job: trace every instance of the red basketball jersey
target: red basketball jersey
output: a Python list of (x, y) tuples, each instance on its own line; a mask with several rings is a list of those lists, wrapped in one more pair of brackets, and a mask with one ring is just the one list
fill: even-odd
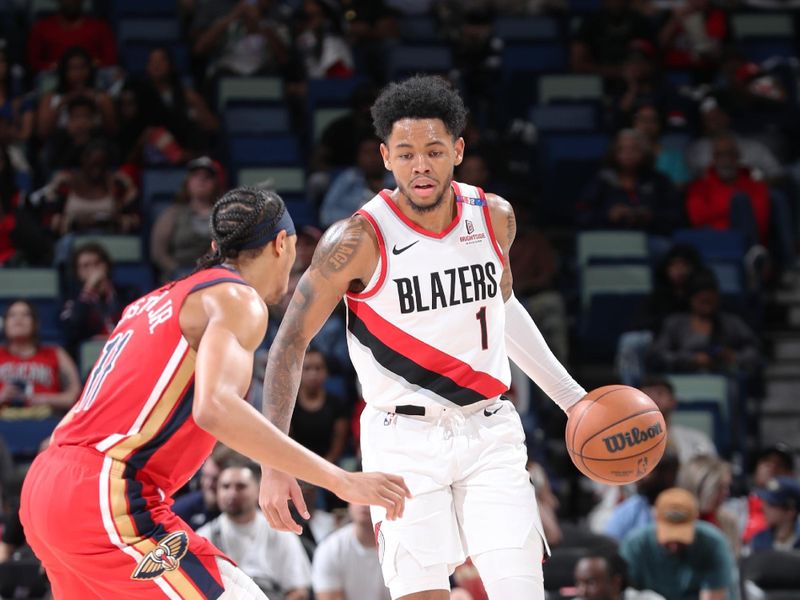
[(127, 465), (126, 477), (146, 480), (159, 487), (166, 496), (170, 496), (190, 479), (210, 453), (215, 443), (215, 438), (197, 426), (192, 417), (193, 388), (196, 353), (182, 334), (178, 316), (185, 298), (192, 292), (223, 282), (246, 283), (235, 272), (219, 267), (205, 270), (159, 288), (129, 305), (105, 345), (89, 376), (70, 421), (56, 430), (54, 442), (57, 446), (84, 446), (93, 448)]

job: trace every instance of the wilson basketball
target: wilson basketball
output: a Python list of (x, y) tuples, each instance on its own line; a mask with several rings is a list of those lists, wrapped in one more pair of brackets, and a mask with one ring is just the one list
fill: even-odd
[(634, 482), (642, 478), (654, 468), (664, 453), (667, 437), (666, 426), (663, 416), (653, 401), (638, 389), (621, 385), (598, 387), (576, 404), (570, 413), (565, 433), (566, 445), (573, 463), (587, 477), (604, 484), (621, 485)]

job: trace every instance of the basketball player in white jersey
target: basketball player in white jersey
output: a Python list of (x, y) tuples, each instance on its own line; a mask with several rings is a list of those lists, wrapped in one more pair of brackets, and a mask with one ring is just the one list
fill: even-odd
[[(386, 470), (403, 476), (412, 494), (401, 519), (389, 522), (381, 509), (372, 509), (383, 574), (393, 599), (442, 600), (449, 598), (449, 573), (470, 555), (492, 600), (544, 599), (541, 562), (547, 549), (533, 489), (528, 479), (523, 429), (513, 405), (502, 396), (510, 384), (509, 357), (565, 411), (586, 394), (553, 356), (527, 312), (513, 295), (509, 252), (516, 230), (513, 209), (504, 199), (452, 179), (454, 167), (463, 160), (466, 111), (461, 99), (443, 80), (433, 77), (415, 77), (386, 88), (371, 109), (385, 167), (393, 172), (398, 188), (381, 192), (350, 218), (333, 225), (319, 243), (312, 264), (299, 283), (270, 352), (265, 381), (265, 414), (286, 432), (299, 384), (305, 347), (343, 297), (347, 305), (349, 350), (367, 405), (362, 417), (361, 439), (364, 470)], [(266, 469), (260, 501), (274, 528), (298, 531), (287, 509), (288, 498), (303, 507), (298, 485), (289, 477)]]

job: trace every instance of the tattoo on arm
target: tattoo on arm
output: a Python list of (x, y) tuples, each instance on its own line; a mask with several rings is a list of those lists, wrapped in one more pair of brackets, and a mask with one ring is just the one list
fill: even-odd
[(316, 268), (324, 275), (340, 272), (349, 264), (364, 241), (364, 229), (360, 218), (356, 217), (335, 225), (330, 235), (326, 233), (320, 241), (312, 261), (311, 268)]
[(288, 432), (299, 386), (306, 347), (302, 334), (302, 322), (304, 313), (313, 298), (312, 286), (305, 279), (301, 279), (269, 352), (269, 356), (264, 378), (262, 411), (271, 422), (285, 433)]
[(357, 217), (331, 227), (319, 242), (307, 274), (301, 278), (270, 350), (268, 363), (265, 374), (263, 393), (263, 412), (267, 418), (284, 432), (288, 432), (300, 381), (305, 353), (308, 344), (306, 322), (316, 298), (315, 286), (322, 284), (317, 276), (327, 279), (343, 271), (352, 261), (367, 235), (362, 219)]
[(509, 260), (510, 249), (516, 236), (516, 219), (513, 209), (509, 206), (506, 212), (507, 222), (507, 227), (506, 236), (507, 234), (506, 247), (504, 248), (505, 258), (505, 264), (501, 279), (500, 285), (503, 299), (508, 300), (511, 296), (513, 292), (513, 278)]

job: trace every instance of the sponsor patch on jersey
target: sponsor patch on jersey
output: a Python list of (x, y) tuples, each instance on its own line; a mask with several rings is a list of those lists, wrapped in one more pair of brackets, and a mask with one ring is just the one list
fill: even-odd
[(167, 572), (173, 571), (179, 568), (181, 560), (188, 551), (188, 537), (185, 531), (177, 531), (163, 538), (156, 547), (141, 559), (130, 577), (135, 580), (151, 580)]
[(482, 242), (486, 238), (486, 234), (482, 232), (475, 233), (475, 228), (473, 223), (469, 219), (465, 219), (465, 223), (466, 235), (459, 236), (459, 242), (469, 245)]
[(486, 204), (485, 200), (479, 197), (475, 198), (461, 195), (456, 195), (456, 200), (465, 204), (482, 207)]

